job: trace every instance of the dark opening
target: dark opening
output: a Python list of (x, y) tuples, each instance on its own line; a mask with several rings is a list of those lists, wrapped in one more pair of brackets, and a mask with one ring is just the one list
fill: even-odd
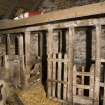
[(77, 84), (82, 84), (82, 76), (77, 76), (76, 81)]
[(104, 94), (104, 87), (100, 87), (100, 91), (99, 98), (99, 105), (105, 105), (103, 104)]
[(92, 61), (92, 29), (91, 28), (93, 27), (88, 27), (86, 30), (86, 65), (85, 72), (90, 72), (90, 69)]
[(89, 97), (89, 89), (84, 89), (84, 96)]
[(77, 72), (82, 72), (82, 66), (81, 65), (77, 65)]
[(62, 53), (65, 54), (66, 52), (66, 30), (62, 30)]
[[(64, 63), (62, 63), (61, 76), (61, 80), (64, 81)], [(61, 99), (63, 99), (63, 94), (64, 84), (61, 84)]]
[[(57, 76), (58, 72), (58, 62), (56, 62), (56, 80), (58, 80), (58, 74)], [(56, 86), (55, 95), (57, 98), (58, 87), (57, 89), (58, 83), (56, 83)]]
[(39, 33), (38, 34), (38, 56), (41, 56), (40, 53), (41, 55), (41, 51), (39, 50), (41, 50), (40, 46), (41, 48), (41, 37)]
[(47, 91), (46, 88), (47, 89), (46, 85), (47, 87), (47, 38), (46, 31), (41, 32), (43, 33), (42, 44), (42, 83), (44, 86), (46, 91)]
[(90, 77), (89, 76), (85, 76), (84, 79), (84, 85), (90, 85)]
[(79, 90), (80, 89), (76, 88), (76, 95), (79, 95)]
[(5, 43), (6, 50), (6, 55), (8, 55), (8, 41), (7, 37), (9, 36), (6, 36), (5, 38), (6, 42), (5, 40), (6, 44)]
[(66, 52), (66, 29), (61, 29), (63, 30), (59, 30), (58, 33), (58, 52), (62, 52), (62, 54), (65, 54)]
[(15, 55), (18, 55), (19, 53), (19, 44), (17, 36), (15, 36)]
[(104, 80), (105, 70), (105, 63), (102, 63), (101, 65), (101, 69), (100, 78), (100, 82), (103, 82), (104, 84)]

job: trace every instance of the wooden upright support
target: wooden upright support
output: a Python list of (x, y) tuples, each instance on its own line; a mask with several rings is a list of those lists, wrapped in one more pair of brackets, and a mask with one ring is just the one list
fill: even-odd
[[(50, 79), (51, 80), (52, 78), (52, 74), (53, 72), (52, 69), (53, 71), (52, 66), (53, 66), (51, 61), (50, 61), (52, 58), (52, 52), (53, 54), (52, 49), (52, 45), (53, 33), (53, 29), (50, 25), (48, 28), (48, 43), (47, 48), (48, 46), (48, 53), (47, 51), (48, 55), (48, 80)], [(48, 91), (47, 94), (48, 92), (48, 97), (51, 97), (52, 95), (52, 85), (51, 81), (49, 81), (47, 83), (48, 87)]]
[(25, 70), (26, 68), (25, 73), (25, 85), (28, 86), (29, 84), (28, 85), (28, 81), (30, 74), (30, 33), (32, 33), (28, 31), (26, 32), (25, 33), (25, 63), (26, 65)]
[(94, 94), (94, 105), (99, 105), (99, 95), (100, 81), (100, 73), (101, 63), (100, 59), (101, 61), (100, 54), (100, 42), (101, 38), (100, 40), (101, 34), (101, 25), (97, 24), (99, 25), (96, 25), (96, 56), (95, 69), (95, 81)]
[(69, 30), (69, 53), (68, 51), (69, 59), (69, 63), (68, 67), (69, 65), (68, 78), (68, 101), (69, 101), (71, 105), (73, 104), (73, 62), (74, 56), (73, 58), (74, 53), (73, 49), (74, 50), (73, 46), (74, 47), (73, 43), (74, 45), (74, 36), (75, 32), (74, 27), (70, 27)]
[(21, 71), (20, 72), (20, 82), (24, 82), (22, 81), (21, 80), (22, 79), (24, 79), (21, 77), (25, 77), (25, 75), (21, 75), (22, 74), (26, 73), (25, 72), (24, 69), (25, 71), (24, 66), (24, 46), (23, 39), (23, 35), (20, 34), (18, 38), (19, 42), (19, 50), (20, 62), (20, 69)]

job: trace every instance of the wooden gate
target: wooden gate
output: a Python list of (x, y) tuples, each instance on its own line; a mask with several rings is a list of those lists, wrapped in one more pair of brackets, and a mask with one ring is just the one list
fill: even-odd
[(60, 53), (56, 53), (58, 54), (54, 54), (48, 55), (48, 96), (51, 98), (56, 99), (54, 100), (67, 101), (68, 99), (68, 92), (69, 94), (68, 89), (69, 86), (68, 83), (69, 85), (68, 80), (68, 75), (69, 69), (68, 60), (69, 62), (67, 55), (68, 54), (64, 54), (64, 55)]
[(87, 72), (86, 73), (85, 68), (84, 66), (80, 66), (74, 65), (73, 72), (73, 103), (76, 103), (82, 105), (80, 104), (85, 105), (93, 105), (94, 95), (94, 73), (95, 73), (94, 69), (94, 65), (92, 65), (89, 72)]

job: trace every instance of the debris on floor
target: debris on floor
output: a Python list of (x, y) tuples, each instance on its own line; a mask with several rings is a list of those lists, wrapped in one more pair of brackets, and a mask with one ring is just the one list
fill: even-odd
[(46, 92), (45, 94), (44, 87), (40, 84), (33, 86), (29, 89), (27, 89), (23, 91), (18, 92), (18, 94), (24, 105), (60, 105), (60, 103), (56, 102), (55, 102), (51, 100), (46, 97)]

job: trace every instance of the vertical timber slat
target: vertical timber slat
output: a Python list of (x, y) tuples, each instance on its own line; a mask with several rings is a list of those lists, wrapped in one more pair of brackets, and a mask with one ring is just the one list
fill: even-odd
[[(64, 59), (65, 59), (64, 66), (64, 75), (63, 73), (64, 77), (64, 82), (67, 82), (67, 70), (68, 72), (67, 63), (68, 65), (67, 58), (67, 54), (65, 54)], [(64, 84), (63, 97), (64, 100), (67, 100), (67, 84)]]
[[(48, 80), (49, 80), (53, 79), (51, 78), (52, 76), (52, 62), (50, 61), (51, 57), (51, 55), (48, 55)], [(51, 81), (48, 81), (48, 96), (51, 97), (52, 95), (52, 86), (51, 88), (52, 84)]]
[[(57, 71), (58, 76), (58, 80), (61, 81), (61, 71), (62, 67), (61, 69), (62, 65), (62, 62), (60, 60), (58, 63), (58, 73)], [(58, 83), (58, 98), (61, 99), (61, 83)], [(58, 55), (58, 59), (61, 59), (62, 58), (62, 54), (60, 52)]]
[[(56, 80), (56, 61), (54, 60), (53, 63), (53, 80)], [(53, 81), (52, 94), (54, 98), (55, 96), (56, 83)], [(53, 59), (55, 59), (56, 59), (56, 54), (53, 54)]]

